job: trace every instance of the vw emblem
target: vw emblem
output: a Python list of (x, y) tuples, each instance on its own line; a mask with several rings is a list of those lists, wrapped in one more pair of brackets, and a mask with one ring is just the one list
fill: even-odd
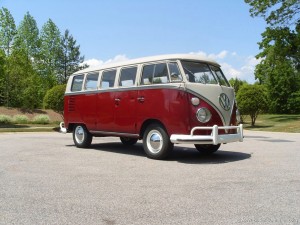
[(219, 96), (219, 102), (222, 108), (227, 111), (230, 109), (230, 101), (227, 95), (223, 93)]

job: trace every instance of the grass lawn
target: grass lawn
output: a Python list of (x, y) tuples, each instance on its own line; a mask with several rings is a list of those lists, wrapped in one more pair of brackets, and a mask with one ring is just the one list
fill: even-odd
[(251, 120), (250, 116), (247, 116), (244, 123), (244, 128), (249, 130), (262, 131), (281, 132), (300, 133), (300, 115), (272, 114), (262, 114), (258, 116), (254, 127), (251, 127)]
[(38, 124), (0, 124), (0, 133), (3, 132), (46, 132), (55, 131), (59, 131), (59, 126), (56, 122), (55, 124), (44, 124), (46, 125)]

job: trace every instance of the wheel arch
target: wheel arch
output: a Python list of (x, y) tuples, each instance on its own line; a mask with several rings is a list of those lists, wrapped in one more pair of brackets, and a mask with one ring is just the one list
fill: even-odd
[(156, 119), (148, 119), (144, 121), (141, 127), (140, 132), (140, 137), (142, 138), (144, 134), (147, 127), (151, 124), (157, 123), (158, 124), (162, 126), (165, 130), (169, 136), (170, 136), (170, 135), (166, 127), (160, 120)]

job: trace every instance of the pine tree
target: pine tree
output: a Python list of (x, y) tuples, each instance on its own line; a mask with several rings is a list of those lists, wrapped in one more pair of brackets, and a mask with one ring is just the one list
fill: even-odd
[(80, 45), (76, 45), (76, 40), (74, 40), (73, 36), (69, 34), (69, 30), (67, 29), (62, 37), (61, 42), (62, 52), (60, 66), (61, 70), (60, 72), (59, 83), (63, 84), (67, 82), (68, 77), (73, 73), (80, 69), (80, 65), (82, 64), (84, 60), (84, 56), (80, 56)]

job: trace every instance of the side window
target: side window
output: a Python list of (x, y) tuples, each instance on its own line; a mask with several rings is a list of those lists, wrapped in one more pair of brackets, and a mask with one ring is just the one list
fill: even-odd
[(74, 92), (80, 91), (82, 90), (82, 86), (84, 77), (84, 75), (76, 75), (78, 76), (74, 76), (73, 79), (72, 85), (71, 87), (71, 91)]
[(104, 89), (107, 88), (112, 88), (114, 85), (116, 74), (116, 70), (113, 70), (109, 71), (104, 71), (102, 75), (102, 79), (101, 82), (100, 87)]
[(169, 81), (167, 65), (165, 63), (162, 63), (158, 64), (148, 65), (144, 66), (143, 71), (141, 83), (142, 85), (153, 84), (168, 83)]
[(120, 78), (119, 82), (119, 86), (126, 87), (134, 86), (136, 78), (137, 68), (138, 67), (133, 67), (131, 68), (125, 68), (121, 70)]
[(182, 76), (179, 70), (177, 63), (173, 62), (172, 62), (168, 63), (168, 64), (171, 80), (171, 82), (181, 82), (182, 80)]
[(96, 73), (91, 73), (87, 74), (85, 85), (85, 90), (96, 90), (97, 88), (98, 76), (99, 76), (98, 72)]

